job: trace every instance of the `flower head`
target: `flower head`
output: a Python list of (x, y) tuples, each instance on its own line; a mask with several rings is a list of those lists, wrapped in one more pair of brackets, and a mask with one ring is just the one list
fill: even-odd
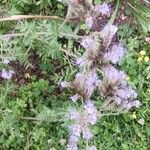
[(10, 70), (6, 71), (5, 69), (2, 69), (2, 73), (1, 74), (2, 78), (10, 80), (8, 79), (11, 79), (14, 73), (14, 71)]
[(122, 58), (124, 54), (124, 49), (120, 44), (118, 45), (113, 45), (113, 46), (110, 52), (105, 53), (104, 56), (105, 59), (110, 61), (114, 64), (116, 64), (120, 58)]
[(77, 150), (78, 148), (77, 149), (77, 144), (79, 137), (78, 137), (75, 135), (70, 135), (68, 144), (67, 145), (67, 150)]
[(88, 16), (86, 19), (86, 24), (90, 30), (92, 27), (94, 22), (93, 21), (93, 17), (92, 16)]
[(71, 135), (73, 135), (79, 137), (80, 137), (81, 130), (81, 126), (77, 124), (70, 126), (69, 127)]
[(100, 5), (96, 5), (95, 7), (95, 11), (99, 12), (105, 15), (106, 15), (110, 13), (110, 9), (107, 3), (104, 3)]
[(87, 114), (86, 118), (87, 122), (93, 125), (97, 122), (97, 116), (98, 118), (97, 114), (97, 110), (92, 101), (88, 100), (84, 106), (85, 112), (86, 116)]
[(83, 38), (81, 42), (81, 44), (86, 50), (91, 51), (93, 47), (93, 43), (94, 41), (93, 37), (89, 36), (90, 37)]
[(70, 111), (69, 118), (72, 120), (79, 120), (80, 116), (79, 112), (76, 112), (78, 111), (74, 109)]
[(90, 87), (93, 86), (98, 79), (97, 74), (96, 73), (90, 72), (88, 75), (86, 82), (85, 81), (86, 86)]
[(89, 128), (85, 127), (87, 128), (83, 128), (82, 131), (82, 135), (84, 139), (90, 140), (93, 136), (93, 135)]
[(121, 98), (124, 99), (132, 99), (130, 100), (137, 98), (137, 93), (130, 87), (126, 86), (126, 87), (119, 89), (116, 91), (116, 95)]
[(116, 33), (118, 29), (118, 27), (114, 25), (106, 25), (102, 31), (101, 32), (101, 36), (103, 40), (103, 44), (107, 47), (109, 46), (111, 42), (113, 37)]
[(67, 150), (78, 150), (77, 143), (68, 143), (67, 148)]
[(104, 78), (110, 83), (114, 83), (118, 82), (124, 84), (125, 86), (126, 82), (126, 76), (124, 72), (123, 71), (119, 71), (115, 68), (113, 66), (109, 66), (107, 67), (106, 67), (103, 69), (104, 73)]
[(76, 63), (79, 67), (83, 67), (86, 63), (86, 61), (83, 57), (79, 57), (78, 59), (77, 57)]
[(83, 96), (87, 99), (89, 99), (93, 93), (96, 87), (98, 78), (95, 72), (95, 70), (94, 72), (93, 70), (89, 72), (85, 74), (86, 73), (82, 73), (80, 72), (76, 74), (76, 77), (73, 84), (77, 91), (79, 91), (80, 94), (78, 95)]

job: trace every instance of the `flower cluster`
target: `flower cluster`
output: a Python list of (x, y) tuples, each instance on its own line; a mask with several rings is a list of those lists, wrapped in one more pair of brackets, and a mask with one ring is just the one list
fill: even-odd
[(122, 45), (118, 44), (120, 45), (115, 45), (117, 44), (113, 45), (111, 49), (107, 52), (105, 53), (104, 58), (114, 64), (116, 64), (119, 60), (119, 59), (123, 57), (124, 53), (124, 47), (123, 49)]
[(116, 102), (115, 103), (117, 107), (121, 107), (124, 110), (128, 110), (133, 107), (138, 107), (140, 106), (140, 102), (138, 100), (134, 100), (137, 98), (137, 94), (127, 83), (126, 78), (127, 78), (124, 72), (123, 71), (119, 71), (112, 66), (110, 66), (103, 69), (104, 73), (104, 78), (100, 85), (99, 86), (100, 93), (105, 99), (105, 101), (108, 101), (110, 98), (109, 104), (112, 104), (112, 102)]
[[(82, 110), (78, 112), (74, 109), (70, 111), (69, 119), (74, 121), (74, 124), (69, 126), (69, 139), (67, 147), (67, 150), (77, 150), (78, 146), (77, 146), (80, 136), (87, 141), (92, 139), (93, 135), (90, 129), (92, 125), (96, 125), (95, 124), (105, 111), (114, 111), (121, 112), (127, 111), (133, 107), (139, 107), (140, 103), (137, 99), (137, 93), (129, 86), (127, 82), (127, 78), (126, 74), (122, 71), (118, 70), (115, 66), (118, 62), (125, 54), (125, 50), (123, 46), (120, 42), (116, 40), (115, 36), (118, 29), (118, 26), (108, 23), (99, 31), (99, 27), (96, 32), (93, 32), (84, 38), (82, 38), (80, 42), (81, 46), (86, 50), (81, 57), (77, 58), (76, 64), (79, 68), (79, 71), (76, 75), (74, 81), (70, 82), (63, 81), (60, 85), (64, 88), (68, 87), (74, 89), (75, 93), (74, 95), (70, 97), (71, 101), (76, 102), (81, 99), (82, 103)], [(109, 5), (105, 3), (99, 5), (93, 6), (89, 1), (85, 0), (69, 0), (70, 4), (76, 16), (80, 17), (80, 20), (85, 22), (91, 31), (99, 16), (109, 16), (111, 10)], [(91, 99), (93, 94), (95, 90), (98, 90), (104, 102), (98, 111), (94, 105), (93, 101)], [(86, 150), (96, 150), (96, 148), (93, 144), (93, 146), (86, 145)], [(99, 72), (100, 75), (98, 75), (98, 70)]]
[[(15, 72), (11, 70), (7, 70), (3, 68), (1, 71), (1, 77), (5, 79), (10, 80), (12, 77), (14, 73)], [(9, 64), (11, 60), (9, 59), (4, 59), (2, 63), (5, 65), (8, 65)]]
[(11, 79), (14, 73), (14, 71), (10, 70), (6, 71), (8, 70), (3, 69), (2, 70), (1, 74), (2, 78), (10, 80), (8, 79)]
[(85, 100), (90, 99), (95, 89), (97, 80), (98, 80), (98, 78), (95, 72), (96, 71), (91, 71), (87, 73), (86, 74), (82, 72), (77, 73), (74, 81), (72, 84), (72, 85), (77, 92), (79, 96), (83, 97)]
[(90, 130), (90, 124), (93, 125), (96, 123), (98, 115), (97, 110), (93, 103), (91, 102), (93, 101), (87, 100), (85, 105), (84, 106), (84, 110), (80, 112), (78, 112), (74, 109), (70, 111), (69, 119), (74, 121), (75, 122), (74, 125), (69, 126), (70, 133), (68, 146), (68, 150), (73, 150), (77, 149), (77, 143), (82, 133), (82, 135), (83, 139), (88, 140), (90, 140), (93, 136), (92, 132)]
[(69, 3), (68, 3), (71, 8), (71, 9), (75, 16), (79, 18), (82, 21), (84, 21), (89, 29), (92, 29), (94, 25), (97, 20), (97, 18), (98, 18), (102, 16), (109, 16), (111, 11), (110, 6), (106, 3), (101, 4), (93, 6), (91, 1), (87, 0), (69, 0)]

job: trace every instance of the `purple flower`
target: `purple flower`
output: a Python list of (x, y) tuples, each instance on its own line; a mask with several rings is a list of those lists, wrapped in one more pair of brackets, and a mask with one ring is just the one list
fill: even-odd
[(86, 116), (87, 114), (86, 118), (87, 122), (93, 125), (97, 122), (97, 110), (93, 103), (89, 100), (88, 100), (86, 104), (85, 106), (84, 104), (85, 112)]
[(101, 30), (101, 35), (104, 39), (105, 38), (111, 37), (115, 35), (118, 29), (118, 27), (114, 25), (106, 25), (102, 31)]
[(5, 69), (2, 69), (2, 73), (1, 74), (2, 78), (10, 80), (8, 79), (11, 79), (14, 73), (14, 71), (10, 70), (6, 71)]
[(91, 29), (93, 25), (93, 17), (92, 16), (88, 16), (86, 19), (86, 21), (85, 21), (87, 26), (88, 26), (89, 29)]
[(89, 129), (90, 128), (85, 128), (83, 129), (82, 130), (82, 134), (84, 139), (89, 140), (93, 137), (93, 135)]
[(72, 134), (71, 136), (70, 134), (69, 141), (71, 143), (77, 143), (79, 139), (79, 136)]
[(124, 72), (123, 71), (119, 71), (112, 66), (107, 66), (109, 67), (106, 67), (103, 69), (104, 73), (104, 78), (110, 83), (114, 83), (119, 82), (123, 84), (124, 85), (126, 85), (126, 76)]
[(96, 109), (92, 101), (88, 100), (87, 100), (86, 104), (84, 106), (85, 109), (88, 114), (93, 114), (96, 110)]
[(70, 111), (69, 118), (72, 120), (79, 120), (80, 116), (79, 112), (78, 112), (74, 109)]
[(67, 148), (67, 150), (78, 150), (77, 144), (75, 143), (68, 143)]
[(77, 143), (79, 139), (80, 138), (75, 135), (70, 135), (68, 144), (67, 145), (67, 150), (77, 150), (78, 148), (77, 147)]
[(85, 79), (85, 75), (84, 74), (79, 72), (79, 73), (76, 74), (76, 80), (79, 81), (84, 81)]
[(126, 107), (128, 110), (132, 108), (133, 106), (131, 102), (128, 102), (126, 105)]
[(84, 85), (87, 97), (89, 99), (93, 93), (95, 89), (97, 84), (96, 84), (98, 79), (97, 74), (93, 71), (89, 72), (86, 76), (86, 79)]
[(101, 36), (103, 40), (104, 45), (107, 47), (109, 46), (111, 42), (113, 37), (116, 33), (118, 29), (118, 27), (114, 25), (106, 25), (102, 31), (101, 32)]
[(99, 9), (101, 10), (99, 10), (102, 14), (106, 14), (105, 15), (110, 13), (110, 9), (108, 5), (109, 4), (104, 3), (101, 5), (99, 5)]
[(74, 102), (76, 102), (79, 98), (80, 96), (77, 94), (74, 95), (69, 98)]
[(77, 150), (77, 143), (79, 139), (81, 133), (81, 129), (80, 125), (74, 124), (76, 125), (69, 126), (70, 133), (69, 140), (69, 141), (67, 145), (67, 150)]
[(119, 105), (120, 105), (122, 101), (123, 100), (119, 97), (115, 97), (115, 99), (114, 99), (118, 106)]
[(99, 78), (95, 83), (95, 85), (96, 87), (100, 85), (102, 82)]
[(90, 72), (87, 78), (86, 83), (85, 83), (87, 87), (90, 87), (94, 85), (98, 79), (98, 78), (96, 73)]
[(90, 37), (84, 38), (82, 39), (81, 44), (86, 50), (91, 51), (93, 47), (93, 43), (94, 41), (93, 37), (89, 36)]
[(86, 63), (85, 59), (82, 57), (78, 58), (77, 57), (76, 64), (79, 65), (79, 67), (83, 67)]
[(104, 57), (105, 59), (110, 61), (114, 64), (116, 64), (121, 57), (123, 57), (124, 53), (124, 49), (121, 45), (121, 44), (117, 45), (113, 45), (112, 50), (109, 52), (105, 53)]
[(123, 99), (132, 99), (130, 100), (137, 98), (137, 94), (131, 87), (127, 87), (126, 85), (126, 87), (122, 89), (118, 89), (116, 92), (116, 95), (119, 97)]
[(96, 5), (95, 7), (95, 11), (99, 12), (105, 15), (108, 15), (110, 13), (110, 9), (107, 3), (103, 3), (102, 5)]
[(81, 129), (80, 125), (74, 124), (76, 125), (69, 126), (70, 131), (71, 135), (73, 135), (79, 137), (80, 137)]

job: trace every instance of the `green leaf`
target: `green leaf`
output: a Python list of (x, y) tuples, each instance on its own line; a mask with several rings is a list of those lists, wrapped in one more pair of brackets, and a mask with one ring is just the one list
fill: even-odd
[(145, 19), (140, 15), (137, 13), (135, 15), (142, 28), (145, 33), (150, 31), (150, 22)]

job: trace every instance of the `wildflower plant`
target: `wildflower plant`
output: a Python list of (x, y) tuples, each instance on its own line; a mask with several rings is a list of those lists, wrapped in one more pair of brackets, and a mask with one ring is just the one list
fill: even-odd
[[(96, 147), (88, 144), (93, 137), (91, 127), (103, 116), (111, 114), (117, 114), (124, 113), (128, 111), (133, 107), (139, 107), (140, 103), (137, 98), (137, 94), (134, 90), (127, 82), (127, 77), (124, 71), (118, 70), (117, 65), (118, 61), (125, 55), (126, 50), (121, 42), (117, 40), (116, 35), (119, 26), (113, 24), (109, 21), (109, 17), (112, 11), (109, 5), (105, 3), (96, 6), (92, 5), (91, 1), (85, 0), (69, 0), (68, 3), (69, 7), (68, 12), (69, 20), (73, 17), (77, 17), (81, 21), (85, 23), (89, 29), (89, 33), (84, 37), (80, 38), (80, 44), (85, 50), (82, 56), (78, 57), (76, 60), (76, 65), (79, 69), (79, 73), (76, 73), (74, 81), (66, 82), (68, 81), (63, 81), (61, 84), (63, 88), (70, 88), (75, 91), (75, 95), (71, 96), (70, 99), (72, 102), (77, 103), (81, 100), (81, 111), (77, 111), (74, 107), (70, 112), (70, 119), (75, 122), (68, 127), (70, 132), (68, 141), (67, 150), (78, 150), (78, 142), (81, 137), (86, 141), (86, 150), (91, 150), (96, 149)], [(101, 106), (95, 106), (92, 97), (95, 91), (98, 91), (100, 96), (102, 97), (102, 102)], [(106, 18), (107, 22), (102, 29), (99, 20), (100, 16)], [(99, 23), (99, 26), (96, 25)]]

